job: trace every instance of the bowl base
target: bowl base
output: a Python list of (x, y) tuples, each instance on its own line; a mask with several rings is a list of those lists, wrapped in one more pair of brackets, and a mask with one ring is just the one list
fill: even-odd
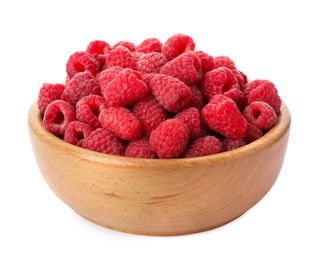
[(117, 227), (110, 226), (103, 223), (98, 222), (88, 218), (79, 213), (75, 211), (79, 216), (83, 218), (92, 223), (102, 227), (120, 232), (137, 235), (152, 236), (177, 236), (194, 234), (208, 231), (222, 227), (236, 220), (245, 214), (246, 212), (232, 219), (219, 224), (214, 226), (206, 227), (201, 229), (195, 230), (183, 230), (183, 232), (157, 232), (145, 231), (147, 232), (134, 230), (125, 229)]

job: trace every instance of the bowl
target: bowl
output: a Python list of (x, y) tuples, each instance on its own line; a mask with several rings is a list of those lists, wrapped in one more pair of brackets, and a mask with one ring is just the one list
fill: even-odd
[(200, 232), (216, 228), (230, 222), (245, 213), (261, 200), (269, 191), (276, 181), (279, 174), (285, 157), (290, 130), (291, 116), (286, 103), (282, 104), (277, 124), (262, 137), (255, 141), (237, 149), (213, 155), (194, 158), (168, 159), (139, 159), (105, 154), (88, 150), (68, 143), (60, 139), (49, 132), (43, 127), (41, 116), (35, 100), (29, 109), (28, 118), (29, 133), (33, 150), (40, 172), (50, 188), (61, 200), (81, 216), (101, 226), (129, 233), (157, 236), (181, 235)]

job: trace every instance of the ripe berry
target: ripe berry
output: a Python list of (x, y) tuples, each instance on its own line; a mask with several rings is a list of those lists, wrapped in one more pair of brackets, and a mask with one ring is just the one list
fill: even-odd
[(142, 158), (154, 159), (158, 158), (158, 156), (154, 150), (152, 148), (149, 143), (149, 139), (147, 137), (143, 137), (136, 140), (132, 141), (129, 142), (125, 150), (125, 156), (129, 157)]
[(168, 111), (176, 113), (188, 107), (192, 94), (191, 90), (188, 86), (178, 79), (167, 75), (161, 74), (157, 74), (150, 80), (149, 87), (152, 93), (156, 98), (161, 105)]
[(234, 139), (229, 138), (225, 138), (222, 140), (222, 144), (224, 151), (227, 151), (235, 149), (243, 146), (246, 145), (246, 142), (244, 138)]
[(76, 116), (78, 120), (87, 124), (93, 128), (94, 129), (101, 127), (98, 117), (102, 107), (106, 107), (108, 105), (107, 104), (104, 98), (98, 95), (90, 95), (82, 98), (77, 102), (76, 107)]
[(111, 46), (107, 42), (98, 40), (97, 40), (90, 42), (87, 47), (86, 52), (90, 53), (99, 63), (99, 70), (100, 72), (102, 68), (104, 68), (106, 61), (106, 56), (111, 50)]
[(262, 101), (267, 103), (273, 108), (277, 115), (280, 111), (280, 109), (282, 101), (274, 84), (268, 80), (261, 80), (257, 79), (252, 81), (245, 85), (244, 94), (245, 103), (248, 105), (253, 102), (256, 101)]
[(100, 93), (100, 89), (98, 83), (94, 77), (90, 72), (86, 71), (84, 72), (79, 72), (66, 83), (66, 87), (61, 96), (61, 99), (69, 103), (74, 106), (75, 106), (78, 101), (82, 98), (88, 95), (92, 94), (99, 95)]
[(182, 34), (175, 34), (168, 38), (167, 40), (163, 46), (162, 49), (162, 53), (166, 58), (169, 61), (173, 59), (183, 53), (187, 51), (193, 51), (195, 48), (195, 44), (193, 40), (190, 36)]
[(235, 64), (233, 60), (226, 56), (218, 56), (214, 57), (214, 68), (225, 67), (229, 69), (236, 69), (236, 68)]
[(214, 69), (214, 60), (213, 56), (212, 56), (207, 53), (203, 51), (193, 51), (193, 52), (199, 59), (201, 63), (202, 74), (204, 75), (205, 73)]
[(274, 110), (270, 105), (265, 102), (259, 101), (254, 101), (244, 109), (243, 114), (246, 119), (250, 124), (254, 125), (263, 131), (266, 131), (270, 129), (276, 124), (277, 120), (277, 116)]
[(121, 141), (109, 130), (102, 128), (98, 128), (93, 131), (90, 134), (82, 143), (82, 147), (90, 150), (104, 153), (108, 154), (124, 156), (125, 149)]
[(118, 106), (114, 107), (110, 107), (102, 109), (99, 116), (99, 120), (103, 128), (107, 129), (111, 131), (118, 137), (122, 139), (127, 141), (134, 140), (140, 137), (142, 129), (141, 121), (128, 109), (124, 107)]
[(129, 49), (121, 45), (120, 45), (115, 48), (114, 45), (112, 49), (109, 53), (106, 58), (106, 63), (108, 67), (115, 66), (119, 66), (123, 68), (129, 68), (135, 70), (137, 69), (137, 59)]
[(150, 135), (153, 130), (157, 128), (158, 125), (162, 122), (167, 119), (166, 110), (162, 107), (154, 96), (150, 95), (143, 98), (136, 102), (133, 106), (132, 111), (134, 115), (136, 115), (141, 122), (142, 124), (142, 128), (143, 134), (148, 135)]
[(189, 138), (189, 130), (186, 124), (177, 119), (171, 118), (173, 119), (168, 119), (163, 122), (151, 133), (149, 142), (154, 151), (158, 154), (159, 158), (164, 159), (179, 158), (184, 151), (187, 145)]
[(226, 137), (233, 139), (244, 138), (246, 133), (247, 125), (247, 121), (241, 113), (238, 108), (236, 104), (232, 99), (225, 96), (221, 94), (219, 94), (212, 97), (208, 104), (203, 108), (201, 113), (204, 121), (209, 127), (218, 133)]
[(206, 98), (209, 99), (213, 96), (217, 94), (222, 94), (234, 100), (238, 100), (241, 97), (242, 93), (240, 90), (240, 87), (232, 71), (229, 69), (225, 67), (221, 67), (216, 69), (215, 69), (206, 73), (202, 79), (201, 88)]
[(92, 55), (87, 52), (80, 51), (82, 52), (76, 52), (70, 56), (66, 64), (66, 70), (67, 74), (70, 79), (76, 74), (80, 72), (84, 72), (86, 71), (90, 72), (93, 76), (97, 74), (99, 70), (99, 63)]
[(202, 77), (202, 67), (200, 59), (192, 52), (187, 52), (185, 53), (180, 55), (168, 62), (160, 69), (160, 73), (168, 75), (177, 78), (186, 84), (189, 85), (197, 83)]
[(150, 52), (152, 53), (147, 53), (140, 56), (137, 60), (137, 69), (141, 74), (154, 73), (158, 73), (163, 65), (166, 64), (167, 60), (165, 58), (163, 54), (155, 52)]
[(57, 83), (57, 84), (48, 83), (44, 83), (40, 89), (38, 94), (38, 98), (37, 103), (39, 109), (41, 113), (43, 115), (48, 104), (55, 100), (60, 99), (63, 92), (65, 88), (66, 87), (62, 84)]
[(81, 146), (84, 139), (88, 137), (93, 130), (94, 129), (87, 124), (83, 122), (75, 120), (69, 123), (65, 130), (64, 136), (64, 140), (69, 143), (76, 145)]
[(43, 124), (46, 130), (47, 130), (57, 136), (62, 137), (64, 136), (65, 130), (69, 123), (75, 120), (76, 119), (75, 112), (72, 106), (68, 103), (62, 100), (55, 100), (50, 103), (47, 107), (44, 114), (43, 119)]
[(189, 144), (184, 153), (182, 157), (187, 158), (203, 156), (214, 154), (216, 154), (222, 152), (223, 150), (222, 144), (220, 140), (214, 136), (205, 135), (205, 136), (200, 137)]
[(102, 94), (110, 106), (128, 106), (132, 104), (136, 101), (145, 96), (149, 93), (149, 89), (142, 79), (141, 74), (137, 71), (129, 69), (124, 69), (114, 76), (114, 77), (106, 86), (106, 87), (102, 89)]
[(156, 38), (148, 38), (143, 41), (136, 47), (135, 51), (138, 52), (145, 53), (149, 53), (154, 52), (161, 53), (162, 49), (162, 43)]
[(188, 126), (190, 134), (189, 135), (189, 140), (191, 141), (196, 139), (201, 136), (203, 132), (201, 128), (201, 121), (200, 114), (199, 110), (195, 107), (191, 107), (186, 109), (185, 109), (175, 115), (174, 118), (176, 118), (183, 122)]

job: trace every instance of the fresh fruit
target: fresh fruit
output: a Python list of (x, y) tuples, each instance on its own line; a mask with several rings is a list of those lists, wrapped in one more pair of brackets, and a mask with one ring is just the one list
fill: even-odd
[(94, 151), (121, 156), (150, 159), (186, 158), (204, 156), (232, 150), (248, 144), (260, 138), (272, 128), (277, 122), (282, 102), (275, 85), (267, 79), (257, 79), (249, 81), (247, 75), (238, 68), (233, 59), (227, 56), (216, 56), (201, 50), (197, 50), (194, 40), (188, 35), (179, 33), (171, 36), (163, 43), (157, 38), (147, 38), (138, 44), (126, 40), (118, 41), (112, 45), (103, 40), (90, 41), (84, 51), (73, 52), (66, 62), (66, 77), (63, 84), (46, 82), (40, 87), (37, 103), (45, 128), (53, 134), (71, 144)]

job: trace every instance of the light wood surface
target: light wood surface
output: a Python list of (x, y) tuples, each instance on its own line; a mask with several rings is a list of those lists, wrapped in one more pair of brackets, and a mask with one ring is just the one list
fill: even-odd
[(30, 107), (28, 117), (29, 131), (34, 154), (41, 174), (53, 192), (65, 203), (83, 217), (102, 226), (126, 232), (149, 235), (177, 235), (193, 233), (212, 229), (225, 224), (239, 217), (262, 199), (274, 184), (278, 176), (284, 160), (290, 131), (291, 116), (287, 106), (283, 103), (277, 125), (264, 136), (258, 140), (245, 146), (231, 151), (205, 157), (182, 159), (140, 159), (101, 154), (71, 145), (59, 139), (45, 130), (35, 101)]

